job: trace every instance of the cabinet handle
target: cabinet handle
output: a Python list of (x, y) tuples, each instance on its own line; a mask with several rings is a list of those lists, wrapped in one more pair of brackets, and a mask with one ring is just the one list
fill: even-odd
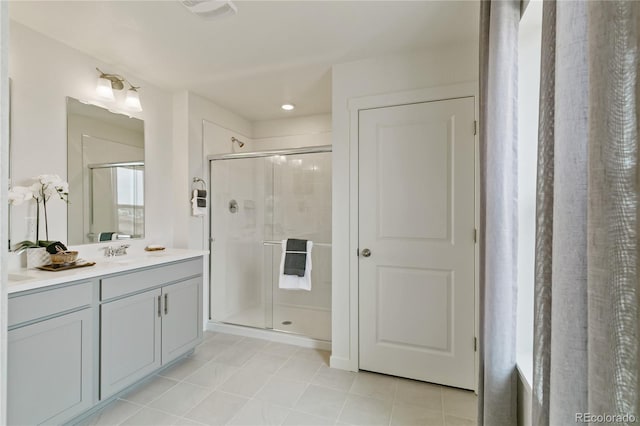
[(165, 293), (164, 302), (164, 312), (166, 316), (168, 313), (168, 293)]
[(161, 302), (161, 297), (159, 294), (158, 299), (158, 317), (161, 317), (161, 308), (162, 300)]

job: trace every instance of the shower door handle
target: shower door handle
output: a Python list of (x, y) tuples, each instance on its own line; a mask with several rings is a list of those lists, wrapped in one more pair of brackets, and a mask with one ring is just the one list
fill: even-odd
[(369, 257), (371, 256), (371, 252), (370, 249), (366, 248), (364, 249), (363, 249), (361, 253), (363, 257)]

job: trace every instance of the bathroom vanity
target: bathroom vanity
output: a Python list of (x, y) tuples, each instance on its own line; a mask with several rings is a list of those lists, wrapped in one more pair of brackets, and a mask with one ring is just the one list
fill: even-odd
[(203, 252), (173, 249), (162, 253), (105, 260), (92, 267), (52, 273), (31, 270), (21, 275), (10, 275), (8, 309), (9, 322), (8, 341), (8, 424), (64, 424), (118, 396), (132, 386), (189, 353), (201, 341), (203, 328), (202, 299)]

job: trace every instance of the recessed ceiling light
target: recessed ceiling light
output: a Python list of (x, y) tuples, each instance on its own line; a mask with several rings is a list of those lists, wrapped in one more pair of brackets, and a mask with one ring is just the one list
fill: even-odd
[(290, 111), (294, 109), (295, 107), (295, 105), (291, 104), (283, 104), (281, 107), (282, 109), (286, 111)]

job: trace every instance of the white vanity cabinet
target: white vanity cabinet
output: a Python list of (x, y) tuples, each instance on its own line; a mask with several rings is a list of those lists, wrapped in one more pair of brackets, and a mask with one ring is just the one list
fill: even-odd
[(92, 307), (94, 282), (79, 282), (46, 291), (13, 295), (9, 299), (8, 363), (7, 400), (9, 425), (61, 424), (89, 409), (93, 404), (94, 370), (94, 348), (93, 331), (94, 311)]
[(100, 399), (106, 399), (194, 348), (202, 336), (202, 260), (198, 259), (101, 279), (101, 344)]
[(95, 269), (83, 268), (80, 272), (45, 274), (27, 272), (37, 277), (31, 287), (9, 292), (8, 369), (8, 425), (72, 424), (95, 411), (123, 393), (138, 382), (191, 351), (202, 340), (203, 326), (202, 289), (203, 260), (201, 255), (193, 256), (173, 248), (174, 256), (145, 258), (147, 263), (135, 267), (135, 260), (126, 268), (115, 262)]

